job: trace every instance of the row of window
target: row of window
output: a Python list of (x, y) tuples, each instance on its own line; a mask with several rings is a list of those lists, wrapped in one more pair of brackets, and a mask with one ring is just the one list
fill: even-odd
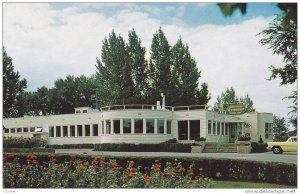
[(94, 124), (90, 125), (89, 124), (85, 125), (79, 125), (61, 126), (50, 126), (49, 129), (49, 137), (68, 137), (93, 136), (98, 136), (98, 124)]
[(208, 120), (208, 134), (213, 135), (229, 135), (229, 123), (223, 123), (210, 120)]
[(272, 123), (265, 123), (265, 138), (268, 139), (269, 139), (270, 136), (271, 138), (272, 132)]
[[(121, 120), (106, 120), (102, 121), (102, 134), (120, 134), (122, 128), (122, 133), (125, 134), (133, 133), (136, 134), (140, 134), (145, 132), (147, 134), (154, 134), (155, 132), (155, 125), (157, 130), (157, 134), (164, 134), (165, 132), (165, 122), (166, 121), (157, 119), (158, 120), (152, 119), (125, 119)], [(167, 134), (171, 134), (171, 120), (167, 120), (166, 123), (166, 132)], [(144, 128), (145, 125), (145, 130)]]
[(42, 127), (26, 127), (22, 128), (5, 128), (4, 132), (7, 133), (23, 133), (38, 132), (42, 132)]

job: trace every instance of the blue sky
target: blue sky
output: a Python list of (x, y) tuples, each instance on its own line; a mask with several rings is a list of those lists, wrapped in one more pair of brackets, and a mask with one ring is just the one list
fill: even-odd
[(248, 3), (247, 12), (244, 16), (238, 10), (230, 17), (225, 18), (216, 3), (83, 3), (3, 3), (3, 43), (9, 56), (13, 57), (13, 64), (22, 77), (26, 78), (28, 82), (28, 90), (35, 90), (43, 86), (53, 87), (54, 81), (67, 75), (91, 75), (95, 73), (96, 58), (101, 56), (102, 40), (113, 30), (127, 41), (127, 33), (134, 28), (141, 39), (142, 45), (146, 47), (148, 59), (153, 35), (161, 26), (171, 46), (177, 41), (180, 35), (184, 43), (189, 45), (190, 51), (202, 73), (199, 83), (207, 82), (212, 96), (210, 105), (214, 104), (218, 95), (229, 87), (233, 87), (239, 97), (248, 95), (253, 99), (255, 107), (259, 112), (269, 112), (286, 117), (289, 111), (288, 107), (292, 105), (290, 101), (282, 99), (295, 89), (295, 85), (280, 86), (280, 80), (267, 81), (270, 75), (269, 65), (279, 67), (283, 65), (282, 57), (276, 55), (266, 46), (262, 47), (259, 43), (260, 38), (257, 34), (268, 27), (269, 23), (281, 12), (274, 3)]

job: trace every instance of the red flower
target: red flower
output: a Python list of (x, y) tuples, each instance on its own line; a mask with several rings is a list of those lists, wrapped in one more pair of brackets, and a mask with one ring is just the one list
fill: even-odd
[(83, 169), (83, 166), (77, 166), (76, 170), (79, 172)]
[(112, 163), (111, 167), (112, 165), (112, 169), (113, 168), (117, 166), (117, 163)]
[(85, 162), (82, 164), (86, 167), (90, 166), (89, 165), (89, 162)]
[(170, 171), (164, 174), (165, 177), (170, 177), (176, 174), (173, 173), (175, 172)]
[(100, 158), (97, 156), (92, 156), (92, 158), (94, 161), (98, 161)]
[(48, 157), (49, 158), (51, 159), (55, 157), (55, 155), (53, 154), (49, 154)]
[(28, 166), (24, 164), (23, 164), (22, 167), (22, 169), (24, 169)]
[(13, 163), (18, 163), (19, 159), (20, 158), (14, 158), (13, 161)]
[(100, 160), (99, 164), (101, 165), (105, 165), (107, 163), (105, 162), (101, 160)]
[(122, 167), (118, 169), (122, 172), (124, 171), (124, 168)]
[(135, 168), (131, 168), (130, 171), (132, 173), (134, 173), (138, 170)]
[(5, 157), (9, 158), (13, 156), (11, 153), (6, 152), (4, 153), (4, 157)]
[(159, 160), (155, 160), (155, 163), (159, 163)]
[(144, 169), (146, 172), (149, 168), (150, 167), (144, 167)]
[(73, 160), (77, 159), (76, 158), (76, 155), (70, 155), (70, 159)]
[(160, 171), (160, 168), (156, 167), (155, 168), (154, 166), (153, 171), (156, 172)]
[(184, 168), (180, 168), (178, 172), (181, 173), (187, 172), (186, 171), (186, 169)]
[(130, 178), (131, 176), (131, 178), (135, 176), (135, 174), (134, 173), (130, 173), (129, 176)]
[(188, 175), (188, 176), (193, 177), (194, 175), (193, 171), (192, 173), (191, 171)]
[(115, 171), (116, 169), (116, 167), (111, 168), (112, 171)]
[(152, 179), (148, 176), (146, 176), (145, 181), (146, 184), (150, 184), (151, 180)]
[(136, 163), (134, 161), (130, 161), (129, 164), (131, 166), (132, 166)]
[(35, 165), (39, 164), (38, 163), (38, 161), (36, 160), (32, 160), (32, 164)]

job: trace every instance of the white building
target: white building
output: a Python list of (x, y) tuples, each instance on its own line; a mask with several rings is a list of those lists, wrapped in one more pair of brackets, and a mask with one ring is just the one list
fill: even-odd
[(216, 142), (219, 137), (222, 138), (222, 142), (233, 142), (241, 135), (246, 135), (251, 137), (251, 141), (258, 141), (260, 136), (265, 142), (272, 141), (272, 131), (273, 115), (270, 113), (258, 113), (256, 112), (233, 116), (208, 110), (206, 106), (193, 106), (171, 107), (162, 106), (158, 105), (154, 106), (146, 105), (122, 105), (103, 107), (100, 111), (85, 107), (75, 108), (75, 114), (70, 114), (30, 117), (26, 116), (21, 118), (11, 118), (3, 119), (4, 131), (4, 136), (38, 136), (47, 139), (48, 144), (52, 145), (55, 144), (88, 144), (111, 143), (160, 143), (176, 137), (177, 141), (188, 142), (193, 142), (196, 138), (205, 137), (207, 142)]

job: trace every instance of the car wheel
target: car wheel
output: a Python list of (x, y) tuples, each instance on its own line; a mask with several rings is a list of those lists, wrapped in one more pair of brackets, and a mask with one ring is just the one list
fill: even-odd
[(281, 148), (282, 147), (276, 146), (274, 148), (273, 146), (273, 150), (272, 148), (274, 154), (281, 154), (283, 152)]

